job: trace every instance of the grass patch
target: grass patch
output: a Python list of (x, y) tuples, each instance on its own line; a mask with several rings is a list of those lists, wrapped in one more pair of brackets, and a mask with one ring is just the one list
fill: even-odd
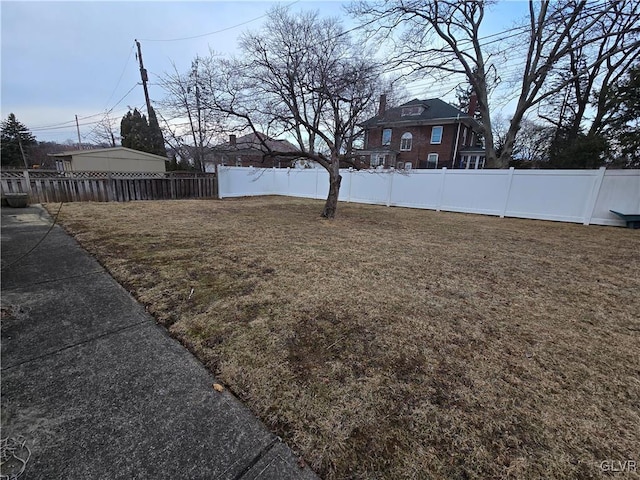
[(326, 479), (471, 478), (602, 478), (601, 460), (640, 460), (640, 300), (640, 235), (630, 229), (588, 226), (341, 203), (339, 217), (332, 221), (320, 219), (321, 201), (265, 197), (234, 200), (64, 204), (59, 220), (126, 287), (264, 421), (303, 455), (308, 464)]

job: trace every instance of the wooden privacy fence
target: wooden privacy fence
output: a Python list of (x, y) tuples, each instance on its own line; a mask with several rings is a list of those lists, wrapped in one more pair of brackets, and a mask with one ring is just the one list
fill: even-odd
[(34, 170), (14, 171), (2, 171), (0, 175), (1, 194), (14, 193), (29, 193), (31, 202), (66, 202), (89, 201), (105, 202), (114, 201), (123, 202), (135, 200), (153, 200), (199, 198), (215, 198), (217, 194), (216, 174), (189, 172), (185, 173), (167, 172), (156, 173), (120, 172), (65, 172)]

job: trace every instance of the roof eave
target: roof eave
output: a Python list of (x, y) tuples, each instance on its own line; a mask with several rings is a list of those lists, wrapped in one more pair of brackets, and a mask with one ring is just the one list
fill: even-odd
[(467, 123), (471, 126), (480, 126), (473, 118), (466, 116), (454, 117), (443, 117), (431, 119), (394, 120), (390, 121), (384, 121), (382, 120), (368, 124), (363, 124), (363, 126), (375, 127), (396, 126), (412, 126), (431, 125), (448, 124), (460, 122)]

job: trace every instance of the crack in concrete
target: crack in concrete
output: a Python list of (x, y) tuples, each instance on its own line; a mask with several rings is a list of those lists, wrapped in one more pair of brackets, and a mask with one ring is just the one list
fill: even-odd
[(34, 361), (42, 359), (59, 353), (66, 350), (95, 341), (114, 334), (145, 324), (152, 325), (148, 319), (144, 319), (139, 322), (129, 325), (108, 331), (90, 338), (77, 342), (71, 345), (65, 346), (57, 350), (40, 355), (3, 368), (0, 371), (6, 371)]

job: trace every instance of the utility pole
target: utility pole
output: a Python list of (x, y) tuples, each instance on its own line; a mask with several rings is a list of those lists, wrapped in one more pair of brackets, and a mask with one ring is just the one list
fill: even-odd
[(199, 136), (199, 143), (197, 146), (197, 150), (198, 154), (197, 157), (196, 168), (200, 171), (204, 171), (203, 164), (203, 137), (202, 118), (201, 114), (200, 93), (199, 86), (198, 71), (199, 63), (197, 58), (194, 65), (193, 70), (194, 75), (195, 79), (195, 92), (196, 102), (197, 116)]
[(147, 86), (148, 78), (147, 72), (144, 67), (143, 62), (140, 41), (135, 40), (137, 47), (137, 56), (139, 61), (141, 77), (144, 91), (147, 108), (147, 114), (149, 125), (151, 128), (151, 145), (150, 147), (154, 153), (164, 156), (166, 156), (165, 142), (155, 113), (151, 105)]
[(78, 142), (78, 146), (79, 150), (82, 150), (82, 146), (80, 132), (79, 126), (78, 119), (77, 115), (75, 115), (76, 126), (77, 128)]
[(140, 66), (140, 72), (144, 91), (147, 108), (147, 116), (149, 116), (151, 109), (151, 105), (149, 97), (148, 89), (147, 85), (148, 79), (147, 71), (144, 67), (143, 62), (140, 43), (136, 38), (135, 42), (137, 46), (139, 64)]
[(28, 164), (23, 147), (21, 138), (20, 133), (19, 131), (17, 134), (17, 136), (19, 147), (25, 168), (26, 169), (28, 170), (29, 167)]

